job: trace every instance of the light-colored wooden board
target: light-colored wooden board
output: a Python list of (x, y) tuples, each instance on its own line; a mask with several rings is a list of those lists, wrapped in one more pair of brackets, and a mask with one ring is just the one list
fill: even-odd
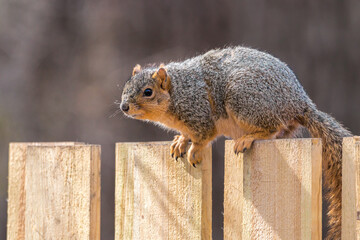
[(224, 239), (321, 239), (321, 210), (322, 206), (321, 199), (321, 141), (317, 139), (283, 139), (277, 140), (256, 141), (251, 149), (244, 154), (235, 155), (233, 151), (234, 141), (226, 141), (225, 148), (225, 175), (224, 198)]
[(25, 166), (28, 146), (69, 146), (80, 145), (84, 143), (70, 142), (44, 142), (40, 143), (22, 142), (16, 143), (10, 143), (9, 148), (8, 187), (8, 206), (7, 229), (7, 240), (16, 239), (20, 240), (25, 239), (25, 171)]
[(224, 228), (223, 226), (224, 234), (224, 239), (232, 240), (233, 239), (242, 239), (243, 211), (243, 177), (244, 172), (243, 165), (243, 154), (239, 154), (238, 156), (234, 156), (234, 151), (233, 149), (234, 145), (234, 141), (225, 141), (225, 165), (224, 188)]
[(342, 182), (342, 239), (345, 240), (360, 239), (360, 137), (349, 137), (343, 139), (343, 153)]
[(212, 199), (211, 177), (212, 175), (211, 148), (204, 150), (204, 158), (201, 164), (194, 168), (184, 159), (175, 160), (170, 157), (170, 142), (153, 142), (149, 143), (116, 143), (116, 177), (115, 200), (115, 239), (195, 239), (211, 239)]
[(100, 146), (63, 142), (65, 143), (10, 143), (9, 168), (9, 194), (7, 239), (100, 239)]

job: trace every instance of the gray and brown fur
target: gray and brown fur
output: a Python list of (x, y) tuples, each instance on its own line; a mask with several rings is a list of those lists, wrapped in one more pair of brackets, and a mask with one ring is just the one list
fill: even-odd
[[(182, 157), (189, 141), (193, 141), (188, 153), (188, 161), (194, 165), (201, 160), (200, 150), (217, 137), (221, 135), (229, 136), (235, 140), (235, 153), (242, 152), (250, 148), (253, 140), (289, 137), (303, 127), (307, 128), (312, 136), (322, 138), (323, 144), (323, 155), (325, 183), (330, 190), (327, 198), (330, 203), (329, 212), (330, 232), (327, 239), (341, 239), (341, 146), (343, 137), (351, 136), (350, 132), (329, 115), (318, 110), (306, 93), (294, 74), (287, 65), (271, 55), (253, 49), (242, 47), (232, 47), (228, 48), (212, 50), (202, 55), (180, 62), (172, 62), (159, 68), (135, 69), (132, 78), (126, 83), (122, 98), (123, 104), (129, 104), (130, 108), (128, 115), (138, 119), (149, 120), (179, 131), (181, 135), (175, 137), (171, 151), (174, 157)], [(143, 90), (148, 86), (154, 89), (154, 95), (152, 99), (144, 99)], [(160, 70), (169, 82), (165, 90), (161, 85), (164, 79), (156, 78), (156, 73)], [(136, 109), (140, 109), (144, 114), (136, 115)]]

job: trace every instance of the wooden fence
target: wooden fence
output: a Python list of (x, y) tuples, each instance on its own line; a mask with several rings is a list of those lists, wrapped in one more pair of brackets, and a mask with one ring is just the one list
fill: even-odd
[[(224, 239), (322, 239), (321, 226), (321, 141), (317, 139), (285, 139), (256, 142), (251, 150), (237, 156), (233, 152), (233, 141), (226, 141), (225, 148), (224, 221)], [(11, 143), (9, 151), (9, 183), (7, 239), (100, 239), (100, 146), (81, 143), (65, 143)], [(146, 143), (116, 143), (115, 239), (211, 239), (212, 231), (212, 160), (210, 147), (205, 150), (203, 163), (194, 168), (184, 159), (179, 159), (177, 163), (169, 155), (170, 142), (148, 142)], [(360, 137), (344, 138), (343, 163), (343, 198), (342, 239), (360, 239), (359, 217), (360, 213), (359, 179), (360, 175)]]

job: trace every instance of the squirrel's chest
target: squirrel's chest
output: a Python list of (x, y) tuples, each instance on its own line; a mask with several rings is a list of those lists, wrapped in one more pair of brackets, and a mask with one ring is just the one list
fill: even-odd
[(177, 119), (177, 118), (170, 114), (167, 114), (162, 116), (155, 120), (166, 126), (167, 128), (174, 129), (183, 133), (189, 134), (191, 131), (183, 122)]

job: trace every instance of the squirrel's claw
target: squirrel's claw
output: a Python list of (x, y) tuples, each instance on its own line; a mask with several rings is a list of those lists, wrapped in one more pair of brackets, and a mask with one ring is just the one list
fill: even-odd
[(202, 151), (201, 153), (202, 148), (196, 147), (194, 147), (194, 143), (193, 143), (190, 148), (187, 155), (188, 158), (188, 162), (195, 168), (196, 168), (196, 164), (200, 163), (202, 160)]
[(251, 148), (253, 141), (254, 143), (254, 138), (245, 136), (243, 136), (235, 141), (234, 150), (234, 152), (237, 156), (240, 153), (244, 153), (246, 151)]
[(188, 144), (189, 140), (182, 135), (177, 135), (175, 136), (170, 148), (170, 152), (173, 159), (174, 157), (176, 161), (178, 158), (182, 158), (183, 156), (186, 152), (186, 148)]

